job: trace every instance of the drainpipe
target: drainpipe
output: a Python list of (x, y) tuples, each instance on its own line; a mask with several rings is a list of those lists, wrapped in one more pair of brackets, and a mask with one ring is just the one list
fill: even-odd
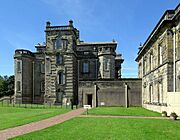
[(173, 92), (176, 92), (176, 29), (174, 26), (173, 33), (174, 31), (174, 35), (173, 38), (174, 36), (173, 41)]

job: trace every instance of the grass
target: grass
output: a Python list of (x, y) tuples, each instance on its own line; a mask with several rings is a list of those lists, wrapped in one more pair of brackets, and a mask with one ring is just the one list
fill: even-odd
[(14, 138), (13, 140), (56, 140), (54, 139), (63, 140), (118, 140), (125, 139), (142, 140), (146, 139), (147, 140), (165, 140), (163, 139), (170, 140), (179, 140), (180, 138), (180, 121), (163, 120), (159, 119), (129, 119), (107, 118), (75, 118), (73, 119), (65, 122), (45, 129)]
[(127, 108), (123, 107), (98, 107), (96, 108), (91, 109), (87, 112), (91, 115), (106, 115), (121, 116), (160, 116), (160, 113), (154, 112), (141, 107), (131, 107)]
[(32, 122), (38, 121), (44, 119), (54, 116), (59, 115), (57, 114), (62, 114), (70, 110), (71, 109), (59, 108), (47, 108), (43, 109), (29, 108), (25, 108), (7, 107), (0, 107), (0, 130), (4, 129), (21, 125), (26, 124)]

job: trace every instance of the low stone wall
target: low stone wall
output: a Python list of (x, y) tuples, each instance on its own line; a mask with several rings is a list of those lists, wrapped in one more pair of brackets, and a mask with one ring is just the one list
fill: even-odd
[(142, 94), (141, 96), (142, 91), (141, 84), (142, 86), (141, 79), (133, 78), (127, 78), (129, 79), (113, 80), (108, 80), (88, 81), (80, 81), (79, 84), (79, 104), (82, 105), (87, 104), (89, 103), (87, 95), (92, 95), (92, 105), (93, 107), (100, 106), (127, 106), (125, 105), (132, 106), (141, 106), (142, 104)]

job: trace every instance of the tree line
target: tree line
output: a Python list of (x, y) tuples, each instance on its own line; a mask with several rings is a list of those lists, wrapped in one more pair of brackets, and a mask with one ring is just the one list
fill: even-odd
[(12, 76), (0, 76), (0, 98), (4, 96), (10, 96), (10, 97), (14, 95), (14, 75), (10, 75)]

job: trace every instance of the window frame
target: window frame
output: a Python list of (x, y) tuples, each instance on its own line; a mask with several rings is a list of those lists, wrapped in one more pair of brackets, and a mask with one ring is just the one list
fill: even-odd
[(16, 83), (16, 90), (17, 92), (21, 92), (21, 83), (22, 82), (18, 81)]
[(63, 55), (62, 55), (59, 53), (57, 53), (56, 56), (56, 64), (58, 65), (62, 65), (64, 63), (64, 59)]
[[(90, 62), (88, 61), (84, 61), (82, 64), (82, 73), (86, 74), (90, 73)], [(86, 69), (85, 65), (86, 66), (88, 67)], [(87, 64), (88, 65), (86, 65), (86, 64)]]
[(66, 79), (65, 74), (63, 71), (59, 71), (57, 75), (57, 84), (60, 85), (64, 85), (65, 83), (65, 77)]
[(18, 73), (21, 72), (22, 68), (21, 65), (21, 61), (17, 61), (17, 65), (16, 63), (17, 67), (17, 71)]

